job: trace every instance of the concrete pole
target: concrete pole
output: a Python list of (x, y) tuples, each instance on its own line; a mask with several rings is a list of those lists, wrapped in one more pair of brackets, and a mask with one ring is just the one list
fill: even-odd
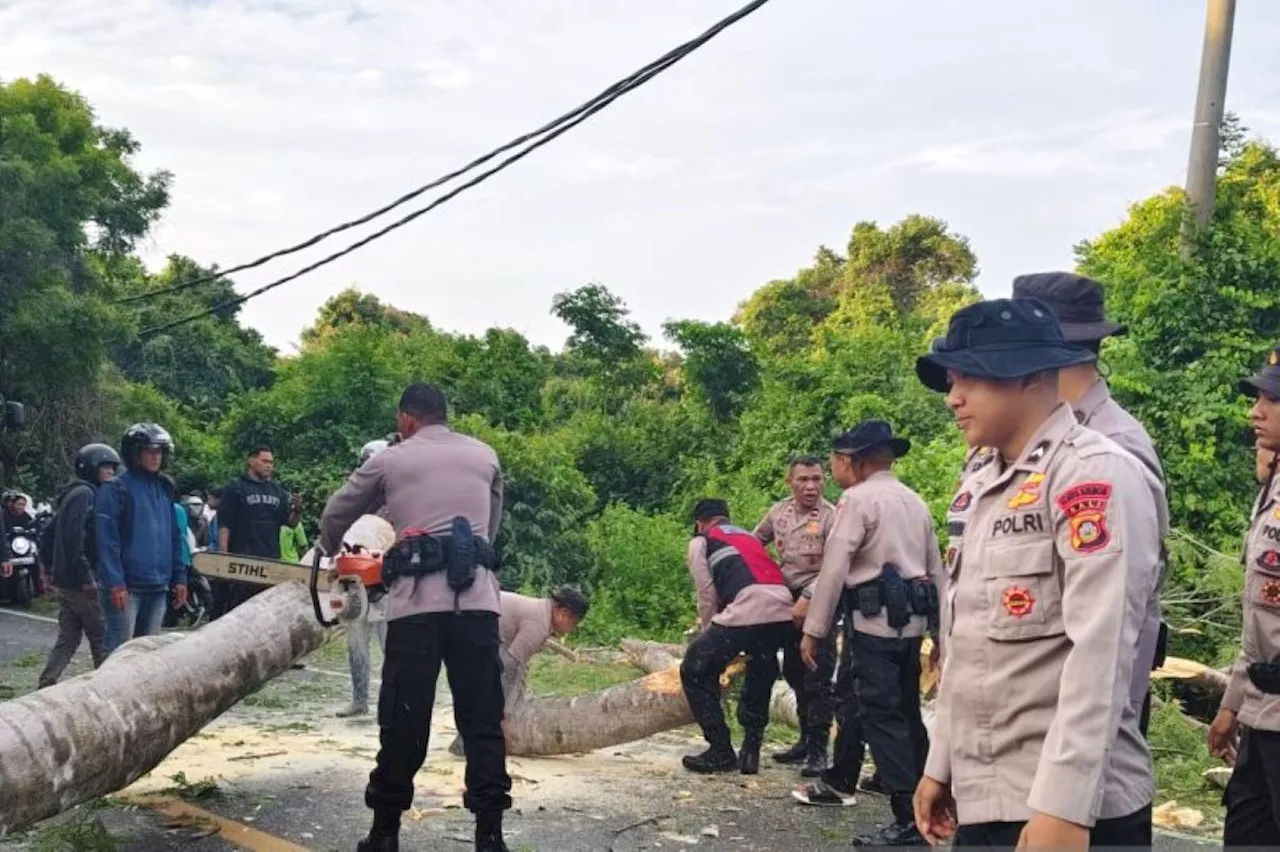
[(1199, 227), (1207, 227), (1212, 220), (1220, 140), (1220, 130), (1223, 117), (1236, 0), (1208, 0), (1207, 16), (1186, 185), (1187, 196), (1192, 209), (1192, 220)]

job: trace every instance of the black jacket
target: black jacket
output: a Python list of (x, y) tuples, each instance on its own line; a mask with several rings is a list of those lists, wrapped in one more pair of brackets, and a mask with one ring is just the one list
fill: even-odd
[(55, 506), (54, 529), (53, 533), (54, 545), (51, 563), (53, 584), (59, 588), (76, 591), (96, 580), (96, 551), (93, 530), (96, 489), (88, 483), (77, 481), (66, 485), (59, 494)]

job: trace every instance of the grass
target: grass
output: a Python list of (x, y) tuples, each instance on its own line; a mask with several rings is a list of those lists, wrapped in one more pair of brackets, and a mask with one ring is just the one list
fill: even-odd
[(1209, 827), (1221, 824), (1224, 814), (1221, 802), (1222, 791), (1205, 780), (1204, 770), (1224, 765), (1209, 754), (1204, 733), (1187, 722), (1173, 700), (1152, 713), (1149, 732), (1149, 741), (1153, 754), (1158, 803), (1175, 799), (1181, 806), (1194, 808), (1203, 812)]
[(43, 655), (38, 652), (30, 652), (20, 657), (13, 661), (12, 665), (18, 668), (30, 669), (39, 666), (43, 663), (44, 659)]
[(58, 604), (54, 597), (50, 594), (46, 594), (32, 600), (28, 611), (33, 614), (48, 617), (55, 617), (58, 610)]
[(220, 799), (222, 795), (217, 779), (209, 777), (196, 781), (189, 780), (183, 771), (168, 777), (173, 783), (173, 787), (166, 791), (185, 800), (194, 802)]
[(130, 838), (110, 832), (99, 818), (79, 819), (42, 829), (34, 840), (31, 848), (37, 852), (117, 852)]
[(566, 658), (549, 654), (537, 654), (530, 663), (528, 687), (531, 694), (573, 696), (600, 690), (643, 677), (645, 673), (631, 666), (611, 663), (576, 663)]
[(258, 707), (269, 709), (284, 709), (291, 705), (284, 697), (273, 692), (269, 692), (264, 690), (250, 695), (243, 699), (242, 703), (247, 706)]

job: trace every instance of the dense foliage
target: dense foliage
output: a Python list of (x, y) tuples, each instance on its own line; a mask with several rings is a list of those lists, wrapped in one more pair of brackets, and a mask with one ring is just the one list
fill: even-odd
[[(784, 463), (796, 452), (824, 453), (832, 434), (867, 416), (885, 417), (915, 443), (900, 472), (942, 516), (964, 450), (941, 399), (918, 384), (912, 365), (956, 308), (976, 298), (977, 260), (967, 241), (937, 219), (914, 215), (888, 227), (860, 221), (839, 249), (822, 247), (796, 275), (751, 290), (735, 315), (717, 324), (674, 318), (663, 327), (669, 351), (648, 340), (618, 297), (596, 282), (549, 298), (550, 310), (570, 328), (563, 350), (553, 353), (504, 328), (460, 336), (354, 289), (324, 305), (293, 356), (275, 353), (230, 310), (155, 336), (138, 333), (159, 320), (218, 303), (234, 290), (225, 279), (120, 305), (114, 300), (206, 276), (211, 270), (180, 256), (151, 274), (130, 253), (167, 203), (168, 175), (139, 175), (129, 163), (138, 146), (126, 132), (100, 128), (86, 102), (47, 79), (0, 86), (0, 390), (30, 403), (34, 429), (0, 435), (4, 481), (44, 494), (65, 475), (68, 454), (87, 439), (113, 439), (130, 419), (155, 419), (171, 427), (179, 444), (174, 466), (184, 488), (208, 486), (235, 473), (247, 444), (267, 439), (277, 450), (280, 478), (304, 495), (310, 523), (350, 468), (362, 443), (391, 430), (398, 391), (414, 377), (438, 383), (448, 394), (457, 428), (492, 442), (503, 459), (508, 489), (502, 548), (511, 586), (582, 583), (597, 600), (586, 631), (597, 640), (630, 633), (670, 639), (689, 625), (693, 601), (683, 562), (689, 507), (697, 496), (718, 493), (747, 524), (783, 495)], [(1251, 447), (1235, 382), (1280, 334), (1280, 160), (1273, 148), (1229, 133), (1214, 225), (1187, 261), (1178, 257), (1183, 198), (1173, 189), (1134, 206), (1124, 224), (1078, 246), (1080, 268), (1108, 283), (1111, 311), (1133, 331), (1103, 350), (1115, 393), (1148, 425), (1167, 465), (1175, 527), (1170, 598), (1179, 634), (1175, 651), (1222, 659), (1237, 636), (1239, 571), (1233, 559), (1253, 488)]]

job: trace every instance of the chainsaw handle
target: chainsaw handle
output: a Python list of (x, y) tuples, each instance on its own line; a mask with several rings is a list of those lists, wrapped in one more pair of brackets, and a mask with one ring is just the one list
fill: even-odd
[(339, 623), (337, 619), (325, 619), (319, 598), (318, 583), (322, 551), (317, 542), (314, 551), (309, 583), (309, 588), (315, 616), (318, 622), (325, 627), (333, 627)]

